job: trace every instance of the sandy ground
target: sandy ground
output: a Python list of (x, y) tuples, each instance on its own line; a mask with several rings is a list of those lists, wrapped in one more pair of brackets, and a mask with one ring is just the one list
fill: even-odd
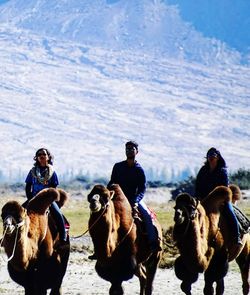
[[(71, 252), (67, 271), (63, 283), (63, 294), (68, 295), (105, 295), (109, 294), (109, 290), (110, 284), (99, 277), (94, 270), (95, 262), (91, 261), (87, 258), (90, 253), (85, 252)], [(154, 282), (154, 295), (158, 295), (167, 294), (172, 295), (183, 294), (180, 289), (180, 281), (175, 276), (173, 269), (158, 269), (156, 275)], [(24, 294), (23, 288), (19, 286), (11, 280), (8, 274), (7, 268), (6, 256), (1, 249), (0, 260), (0, 294), (7, 294), (11, 295), (16, 294)], [(241, 294), (241, 281), (240, 274), (234, 270), (230, 270), (225, 280), (225, 294), (230, 295)], [(139, 281), (137, 277), (134, 277), (130, 280), (123, 283), (125, 294), (130, 295), (134, 295), (139, 294)], [(201, 275), (198, 281), (193, 286), (193, 295), (201, 295), (203, 287), (203, 276)]]

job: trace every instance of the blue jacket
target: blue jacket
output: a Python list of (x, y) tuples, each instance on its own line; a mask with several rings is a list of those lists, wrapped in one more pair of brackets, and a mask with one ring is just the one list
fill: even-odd
[[(45, 188), (52, 187), (56, 188), (57, 187), (59, 183), (57, 175), (55, 171), (54, 171), (52, 175), (48, 180), (46, 184), (40, 183), (37, 178), (33, 176), (32, 169), (31, 169), (28, 174), (25, 181), (27, 186), (28, 185), (30, 189), (31, 187), (31, 195), (27, 194), (28, 199), (32, 198), (34, 196), (40, 191)], [(41, 171), (44, 169), (40, 168)]]
[(146, 190), (146, 179), (145, 174), (143, 169), (138, 162), (135, 162), (135, 165), (131, 167), (129, 166), (128, 165), (126, 160), (115, 164), (113, 168), (110, 181), (108, 185), (109, 188), (111, 184), (119, 184), (124, 193), (128, 199), (130, 203), (130, 204), (139, 203), (142, 199)]
[(207, 196), (214, 188), (221, 185), (228, 186), (229, 183), (227, 169), (224, 167), (219, 167), (214, 170), (214, 171), (210, 172), (209, 167), (208, 165), (203, 165), (205, 166), (202, 166), (197, 175), (196, 182), (195, 193), (196, 199), (197, 197), (200, 201), (201, 200)]

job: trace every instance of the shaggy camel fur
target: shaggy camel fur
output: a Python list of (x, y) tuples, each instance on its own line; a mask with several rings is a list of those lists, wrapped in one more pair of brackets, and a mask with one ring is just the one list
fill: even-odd
[[(152, 295), (153, 281), (161, 255), (161, 251), (150, 253), (146, 238), (133, 220), (131, 207), (126, 197), (119, 186), (114, 184), (111, 191), (101, 185), (96, 185), (92, 190), (88, 196), (88, 200), (90, 204), (89, 230), (94, 246), (95, 252), (97, 256), (97, 260), (95, 268), (99, 276), (112, 284), (108, 294), (119, 295), (124, 294), (122, 286), (122, 282), (130, 279), (135, 275), (139, 276), (140, 286), (140, 295)], [(159, 224), (155, 219), (154, 223), (155, 229), (158, 233), (160, 247), (162, 242), (161, 229)]]
[(235, 259), (240, 269), (242, 278), (242, 291), (244, 295), (249, 294), (249, 275), (250, 253), (250, 237), (249, 233), (245, 234), (242, 238), (243, 245), (235, 251), (232, 236), (228, 222), (223, 216), (223, 205), (227, 202), (231, 201), (232, 193), (230, 189), (223, 186), (219, 186), (212, 191), (201, 203), (186, 193), (180, 194), (176, 200), (174, 222), (175, 220), (173, 235), (180, 253), (180, 255), (175, 262), (175, 272), (177, 277), (182, 281), (181, 288), (186, 295), (191, 295), (191, 286), (198, 278), (198, 274), (204, 272), (205, 280), (205, 286), (202, 292), (206, 295), (214, 295), (213, 283), (216, 282), (216, 295), (220, 295), (224, 294), (224, 279), (228, 270), (228, 262)]
[(26, 209), (16, 201), (9, 201), (3, 206), (1, 215), (3, 222), (4, 235), (2, 240), (2, 244), (8, 257), (8, 270), (11, 278), (17, 283), (23, 286), (25, 290), (25, 295), (42, 295), (47, 294), (47, 289), (52, 289), (50, 294), (57, 295), (61, 294), (61, 284), (66, 271), (69, 255), (70, 248), (69, 243), (69, 237), (66, 245), (62, 249), (56, 247), (59, 246), (59, 236), (57, 228), (52, 216), (48, 212), (49, 207), (53, 201), (57, 201), (59, 206), (62, 206), (68, 197), (66, 193), (60, 189), (49, 188), (41, 191), (33, 198), (29, 202)]

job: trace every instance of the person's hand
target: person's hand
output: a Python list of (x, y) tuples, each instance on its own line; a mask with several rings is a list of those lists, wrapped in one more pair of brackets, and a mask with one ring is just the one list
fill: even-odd
[(132, 206), (132, 214), (134, 218), (138, 218), (139, 216), (139, 214), (138, 203), (134, 203)]

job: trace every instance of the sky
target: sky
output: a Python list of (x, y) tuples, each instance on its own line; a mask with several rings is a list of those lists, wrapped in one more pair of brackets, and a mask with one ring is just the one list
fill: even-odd
[(219, 0), (221, 1), (213, 0), (167, 0), (166, 3), (170, 4), (174, 4), (178, 6), (182, 18), (193, 25), (195, 29), (203, 33), (205, 37), (215, 38), (225, 42), (231, 47), (244, 53), (249, 53), (250, 47), (250, 36), (249, 32), (250, 22), (250, 1), (246, 0), (240, 0), (236, 1), (232, 0)]
[(250, 133), (249, 128), (250, 116), (249, 65), (242, 62), (242, 53), (217, 39), (206, 37), (183, 19), (174, 6), (169, 6), (161, 1), (113, 1), (109, 3), (100, 0), (86, 1), (82, 4), (77, 1), (17, 1), (13, 0), (0, 6), (0, 108), (1, 140), (0, 151), (2, 158), (0, 173), (2, 181), (23, 181), (32, 165), (35, 151), (42, 146), (48, 147), (55, 156), (54, 165), (61, 179), (67, 179), (78, 174), (109, 177), (113, 164), (125, 158), (124, 145), (127, 140), (133, 139), (139, 142), (138, 160), (145, 169), (148, 179), (170, 181), (194, 175), (203, 163), (206, 152), (212, 146), (217, 147), (225, 158), (230, 171), (250, 167)]

